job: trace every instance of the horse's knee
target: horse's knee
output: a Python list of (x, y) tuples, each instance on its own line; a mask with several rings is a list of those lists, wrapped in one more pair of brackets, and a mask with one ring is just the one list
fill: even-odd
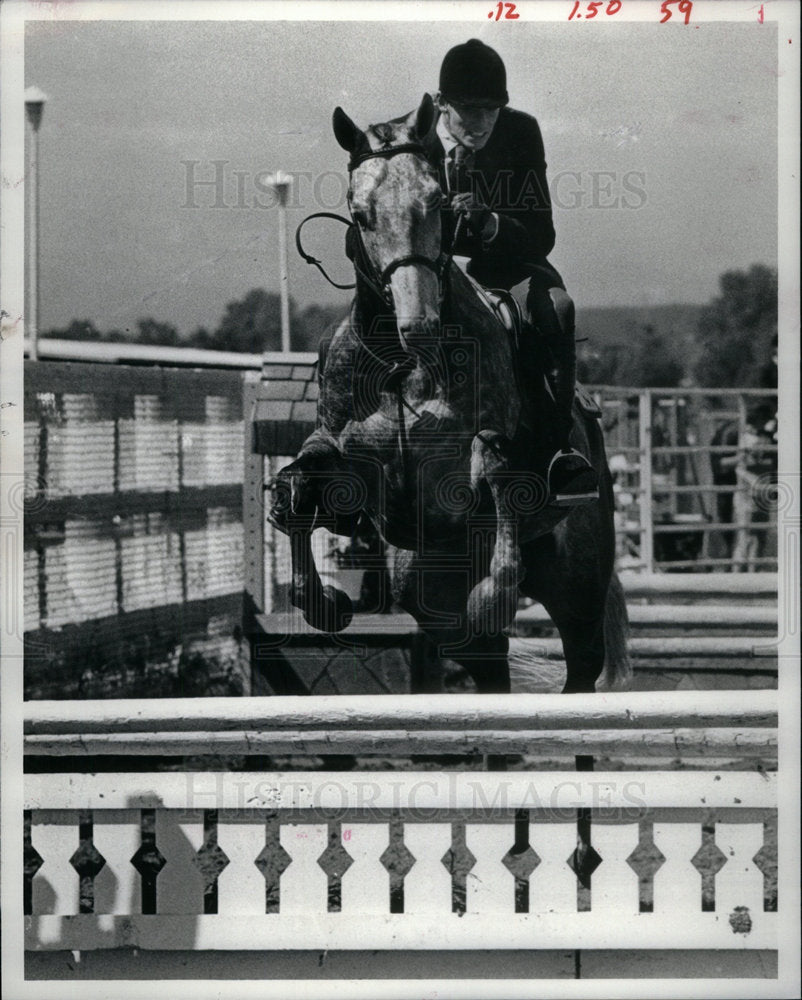
[(314, 469), (304, 461), (303, 456), (280, 470), (270, 485), (273, 497), (269, 518), (272, 523), (283, 530), (287, 530), (289, 523), (300, 518), (313, 518), (318, 503), (317, 484), (314, 478)]
[(471, 449), (470, 470), (471, 483), (475, 487), (482, 478), (489, 481), (493, 474), (507, 469), (508, 463), (509, 441), (504, 435), (497, 431), (484, 429), (473, 437)]

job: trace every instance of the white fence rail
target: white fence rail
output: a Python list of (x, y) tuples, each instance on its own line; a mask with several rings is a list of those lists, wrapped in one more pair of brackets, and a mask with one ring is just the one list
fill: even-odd
[[(691, 699), (665, 693), (509, 697), (429, 696), (177, 700), (173, 703), (111, 702), (28, 704), (26, 711), (26, 752), (63, 770), (65, 754), (178, 754), (231, 750), (294, 755), (312, 752), (380, 754), (369, 770), (332, 772), (283, 770), (122, 773), (39, 773), (26, 775), (26, 947), (32, 951), (135, 948), (183, 951), (318, 949), (776, 948), (776, 776), (771, 770), (776, 751), (776, 694), (751, 692), (747, 707), (735, 692), (695, 692)], [(473, 770), (396, 770), (383, 756), (511, 751), (571, 759), (577, 753), (638, 760), (656, 752), (667, 763), (704, 756), (704, 770), (607, 770), (589, 774), (564, 768), (491, 773)], [(731, 762), (716, 770), (713, 758)]]

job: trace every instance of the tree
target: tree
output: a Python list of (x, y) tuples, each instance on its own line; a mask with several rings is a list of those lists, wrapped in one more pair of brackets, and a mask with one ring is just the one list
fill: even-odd
[(41, 335), (46, 338), (59, 339), (77, 341), (102, 341), (103, 335), (90, 320), (72, 320), (66, 328), (54, 328)]
[(630, 347), (619, 344), (607, 344), (598, 349), (584, 349), (578, 353), (578, 375), (580, 380), (588, 384), (618, 385), (632, 387), (674, 387), (679, 385), (685, 374), (685, 367), (674, 341), (668, 339), (650, 323), (633, 332)]
[(311, 305), (301, 311), (292, 330), (292, 346), (294, 350), (303, 351), (316, 351), (323, 336), (332, 334), (347, 311), (344, 307), (328, 305), (327, 306)]
[[(248, 292), (244, 299), (228, 303), (222, 320), (210, 339), (209, 347), (216, 350), (259, 353), (271, 350), (276, 351), (281, 349), (281, 312), (280, 295), (258, 288)], [(290, 302), (291, 327), (295, 304)]]
[(635, 387), (675, 387), (679, 385), (685, 373), (685, 367), (674, 344), (663, 335), (653, 326), (649, 324), (643, 327), (641, 333), (635, 338), (632, 350), (622, 351), (618, 372), (619, 384)]
[(206, 349), (211, 349), (213, 335), (209, 332), (207, 328), (200, 326), (191, 334), (187, 341), (188, 346)]
[(772, 374), (771, 359), (777, 336), (778, 308), (778, 278), (776, 270), (756, 263), (747, 271), (728, 271), (719, 278), (720, 295), (704, 309), (697, 328), (699, 355), (695, 368), (696, 379), (700, 385), (714, 387), (749, 387), (765, 385), (767, 381), (776, 385), (776, 368)]
[(168, 346), (179, 346), (179, 335), (177, 329), (170, 324), (157, 321), (151, 318), (137, 320), (137, 333), (135, 337), (131, 338), (134, 342), (147, 345)]

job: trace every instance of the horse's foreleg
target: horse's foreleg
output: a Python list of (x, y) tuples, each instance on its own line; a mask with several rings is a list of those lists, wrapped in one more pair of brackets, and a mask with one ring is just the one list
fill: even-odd
[(323, 586), (315, 564), (311, 546), (311, 532), (325, 513), (325, 488), (336, 476), (342, 461), (338, 451), (320, 433), (309, 437), (296, 461), (281, 470), (274, 484), (275, 499), (269, 515), (270, 522), (290, 536), (292, 568), (291, 603), (302, 610), (305, 619), (313, 628), (329, 633), (341, 631), (350, 623), (353, 613), (351, 601), (345, 593), (329, 585)]
[(302, 610), (305, 619), (312, 627), (326, 633), (336, 633), (347, 627), (354, 615), (350, 598), (342, 591), (329, 585), (323, 586), (314, 561), (311, 544), (311, 524), (290, 524), (290, 537), (292, 564), (292, 576), (291, 599), (293, 605)]
[(473, 629), (478, 633), (499, 633), (511, 624), (517, 609), (519, 583), (522, 577), (523, 567), (514, 512), (510, 508), (508, 495), (510, 483), (508, 463), (504, 451), (506, 440), (497, 432), (483, 431), (473, 439), (471, 461), (471, 481), (475, 488), (482, 478), (488, 483), (494, 500), (495, 512), (495, 523), (484, 528), (484, 534), (495, 532), (495, 539), (487, 568), (473, 588), (468, 598), (468, 616)]

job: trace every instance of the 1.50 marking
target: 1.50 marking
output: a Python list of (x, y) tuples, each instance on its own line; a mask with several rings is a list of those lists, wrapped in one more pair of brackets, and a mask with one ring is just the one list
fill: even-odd
[[(588, 20), (593, 19), (599, 13), (599, 9), (606, 5), (602, 2), (591, 2), (586, 5), (587, 9), (584, 15), (578, 11), (581, 5), (580, 0), (576, 0), (567, 20), (584, 17)], [(621, 0), (609, 0), (604, 11), (604, 15), (613, 15), (622, 9), (622, 4)]]

